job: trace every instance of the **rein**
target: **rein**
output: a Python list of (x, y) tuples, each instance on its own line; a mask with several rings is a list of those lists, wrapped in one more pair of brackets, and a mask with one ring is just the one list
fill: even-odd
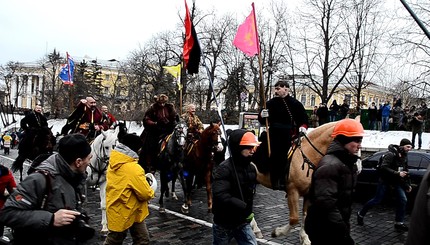
[(291, 162), (294, 152), (298, 147), (303, 157), (302, 170), (304, 170), (305, 166), (305, 162), (308, 166), (307, 175), (307, 177), (309, 177), (310, 169), (314, 170), (316, 168), (316, 164), (313, 163), (306, 155), (303, 151), (302, 146), (302, 136), (307, 140), (314, 150), (318, 152), (321, 156), (325, 156), (324, 155), (319, 149), (318, 150), (315, 146), (305, 133), (300, 132), (298, 137), (294, 140), (294, 146), (290, 152), (292, 151), (293, 152), (289, 154), (289, 161)]
[[(109, 163), (109, 156), (107, 155), (103, 144), (106, 139), (104, 137), (100, 145), (100, 150), (99, 152), (103, 154), (98, 155), (95, 151), (97, 165), (96, 163), (97, 169), (95, 166), (89, 165), (92, 171), (92, 173), (97, 172), (98, 174), (97, 180), (95, 186), (98, 186), (103, 173), (106, 171)], [(103, 166), (103, 168), (100, 168), (100, 166)], [(104, 166), (102, 165), (103, 163), (104, 165)]]

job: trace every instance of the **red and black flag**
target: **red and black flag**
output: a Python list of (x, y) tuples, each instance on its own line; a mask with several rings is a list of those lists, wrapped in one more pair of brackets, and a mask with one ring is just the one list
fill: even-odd
[(186, 14), (184, 22), (185, 28), (185, 40), (183, 50), (184, 66), (187, 70), (189, 74), (194, 74), (198, 73), (199, 65), (200, 61), (201, 51), (194, 26), (192, 22), (186, 0), (184, 0), (186, 10)]

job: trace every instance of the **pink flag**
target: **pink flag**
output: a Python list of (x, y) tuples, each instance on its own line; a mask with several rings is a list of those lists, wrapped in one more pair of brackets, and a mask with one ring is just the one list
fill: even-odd
[(253, 56), (259, 53), (259, 44), (256, 23), (254, 7), (254, 3), (252, 3), (252, 10), (250, 14), (246, 19), (243, 24), (239, 26), (238, 30), (234, 39), (233, 44), (248, 56)]

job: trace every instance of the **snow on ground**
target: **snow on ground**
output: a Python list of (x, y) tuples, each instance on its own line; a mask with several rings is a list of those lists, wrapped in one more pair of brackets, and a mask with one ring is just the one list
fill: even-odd
[[(386, 149), (389, 144), (399, 144), (401, 139), (405, 138), (412, 139), (412, 133), (408, 131), (393, 131), (383, 132), (371, 130), (365, 130), (365, 137), (363, 138), (362, 147), (369, 150)], [(49, 126), (53, 126), (52, 130), (55, 135), (60, 132), (62, 128), (66, 122), (66, 119), (52, 119), (48, 121)], [(135, 133), (140, 135), (143, 130), (143, 126), (138, 125), (136, 122), (127, 122), (127, 126), (130, 133)], [(422, 133), (422, 149), (426, 150), (430, 150), (430, 133)], [(19, 127), (19, 123), (20, 117), (16, 117), (17, 122), (2, 130), (2, 132), (10, 128)], [(239, 125), (226, 125), (224, 129), (237, 129)], [(313, 129), (311, 128), (309, 132)], [(418, 147), (416, 143), (416, 147)]]

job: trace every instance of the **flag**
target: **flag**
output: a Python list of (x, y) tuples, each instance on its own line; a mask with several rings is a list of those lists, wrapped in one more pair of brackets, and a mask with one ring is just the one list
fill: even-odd
[(173, 77), (177, 78), (177, 83), (179, 91), (180, 90), (182, 90), (182, 85), (180, 81), (181, 79), (181, 64), (176, 65), (178, 66), (164, 66), (162, 67), (168, 71)]
[(237, 32), (233, 42), (233, 45), (249, 56), (253, 56), (259, 53), (259, 43), (257, 29), (256, 20), (255, 16), (254, 3), (252, 3), (252, 10), (250, 14), (246, 19), (243, 24), (240, 25)]
[(187, 70), (189, 74), (194, 74), (198, 73), (199, 65), (200, 61), (201, 51), (194, 26), (191, 20), (189, 10), (187, 5), (186, 0), (184, 0), (186, 10), (186, 14), (184, 22), (185, 28), (185, 40), (183, 48), (183, 52), (184, 66)]
[(59, 77), (63, 82), (64, 84), (68, 85), (73, 86), (74, 67), (74, 62), (72, 58), (70, 57), (68, 53), (66, 53), (67, 59), (67, 63), (62, 65), (61, 68), (59, 75)]

